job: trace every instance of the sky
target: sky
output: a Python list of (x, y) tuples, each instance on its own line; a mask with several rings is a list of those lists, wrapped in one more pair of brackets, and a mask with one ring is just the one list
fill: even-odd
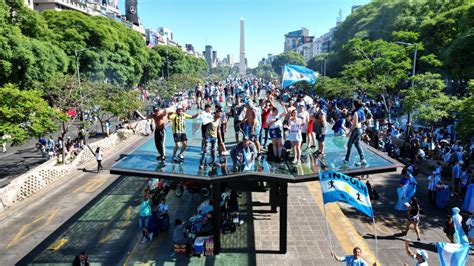
[[(336, 19), (341, 9), (343, 18), (350, 14), (352, 5), (368, 4), (369, 0), (138, 0), (138, 14), (141, 22), (145, 28), (155, 29), (161, 26), (168, 28), (173, 31), (173, 39), (182, 45), (189, 43), (193, 45), (196, 51), (202, 52), (207, 44), (212, 45), (213, 49), (217, 51), (217, 57), (221, 59), (229, 54), (234, 57), (234, 62), (239, 62), (240, 17), (244, 17), (245, 25), (245, 44), (246, 56), (250, 67), (257, 67), (258, 61), (270, 54), (278, 54), (283, 52), (284, 42), (284, 34), (288, 32), (298, 30), (304, 27), (309, 28), (309, 34), (318, 37), (336, 25)], [(119, 0), (119, 8), (124, 14), (125, 0)]]

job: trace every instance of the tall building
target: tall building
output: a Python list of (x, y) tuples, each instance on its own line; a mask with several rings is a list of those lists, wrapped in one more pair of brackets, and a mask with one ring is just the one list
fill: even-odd
[(203, 52), (204, 56), (205, 59), (208, 64), (209, 68), (212, 68), (213, 64), (213, 49), (211, 45), (206, 45), (205, 47), (205, 51)]
[(229, 54), (227, 54), (227, 61), (228, 65), (232, 67), (234, 64), (235, 63), (234, 60), (233, 56), (232, 56)]
[(217, 51), (214, 50), (212, 53), (212, 61), (214, 66), (217, 66), (218, 64)]
[[(61, 11), (62, 10), (73, 10), (92, 16), (100, 16), (107, 17), (125, 25), (126, 26), (140, 33), (145, 38), (146, 34), (145, 29), (140, 25), (136, 7), (137, 0), (133, 0), (136, 4), (133, 8), (127, 0), (126, 5), (126, 10), (128, 13), (128, 18), (132, 20), (127, 20), (127, 13), (124, 17), (121, 14), (118, 7), (118, 0), (25, 0), (26, 3), (32, 2), (34, 9), (38, 11), (53, 10)], [(134, 12), (133, 16), (129, 15)]]
[(165, 39), (167, 44), (171, 41), (172, 43), (173, 39), (173, 32), (169, 29), (164, 27), (160, 27), (159, 26), (158, 31), (161, 35)]
[(293, 31), (286, 34), (285, 35), (284, 52), (291, 51), (296, 51), (297, 47), (304, 43), (306, 37), (309, 37), (309, 31), (307, 28), (303, 27), (302, 26), (301, 30)]
[(239, 72), (241, 75), (245, 75), (246, 74), (246, 70), (247, 64), (245, 54), (245, 47), (244, 28), (244, 19), (245, 18), (241, 17), (240, 22), (240, 56), (239, 61), (240, 59), (239, 66)]

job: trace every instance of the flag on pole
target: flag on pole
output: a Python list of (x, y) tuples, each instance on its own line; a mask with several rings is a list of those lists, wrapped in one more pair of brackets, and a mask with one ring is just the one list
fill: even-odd
[(462, 266), (466, 265), (470, 247), (469, 245), (455, 244), (439, 242), (436, 243), (438, 255), (441, 266)]
[(315, 83), (318, 76), (318, 73), (310, 69), (301, 66), (295, 65), (285, 65), (284, 67), (282, 84), (284, 88), (289, 86), (295, 83), (300, 81), (304, 81), (312, 85)]
[(372, 218), (373, 216), (373, 212), (367, 186), (359, 180), (335, 171), (326, 171), (319, 174), (323, 197), (324, 204), (339, 201), (347, 203), (351, 205), (358, 210)]

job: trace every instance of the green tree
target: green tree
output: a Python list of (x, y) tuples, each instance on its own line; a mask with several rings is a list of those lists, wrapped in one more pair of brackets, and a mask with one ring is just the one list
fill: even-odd
[(15, 144), (19, 144), (32, 137), (40, 137), (54, 131), (58, 128), (55, 120), (60, 117), (60, 113), (55, 109), (51, 108), (46, 101), (42, 99), (42, 92), (38, 90), (20, 90), (16, 85), (8, 84), (0, 88), (0, 132), (11, 135), (10, 141)]
[(406, 112), (412, 112), (414, 120), (418, 119), (429, 124), (433, 124), (443, 119), (448, 117), (457, 105), (457, 100), (454, 98), (449, 96), (443, 92), (445, 85), (439, 74), (425, 73), (423, 74), (415, 75), (412, 79), (415, 85), (400, 92), (405, 96), (403, 100), (403, 104)]
[(176, 47), (170, 46), (165, 46), (159, 45), (161, 46), (156, 46), (152, 48), (154, 50), (160, 55), (164, 62), (162, 69), (165, 78), (170, 77), (176, 73), (185, 73), (188, 69), (188, 62), (186, 59), (184, 52), (180, 49)]
[(474, 122), (474, 80), (470, 80), (468, 88), (466, 97), (465, 97), (459, 101), (458, 110), (457, 109), (459, 121), (456, 126), (456, 131), (461, 139), (462, 139), (467, 143), (471, 141), (474, 135), (474, 126), (473, 128)]
[(326, 60), (326, 65), (327, 63), (328, 54), (327, 53), (323, 53), (315, 56), (308, 61), (306, 66), (311, 69), (322, 74), (324, 73), (324, 60)]
[(346, 81), (341, 78), (332, 78), (325, 76), (320, 76), (314, 85), (313, 88), (316, 94), (324, 98), (334, 98), (338, 97), (345, 98), (353, 98), (355, 91), (354, 87), (349, 85), (347, 81)]
[(275, 57), (272, 63), (273, 70), (278, 74), (281, 75), (282, 73), (282, 69), (285, 64), (289, 64), (305, 66), (305, 62), (303, 57), (302, 55), (298, 53), (293, 51), (288, 51), (290, 52), (285, 52), (280, 54)]
[(394, 102), (394, 97), (399, 94), (400, 90), (399, 83), (409, 78), (407, 74), (411, 67), (411, 60), (407, 55), (404, 47), (399, 45), (381, 40), (372, 41), (355, 38), (344, 47), (351, 56), (349, 64), (345, 65), (342, 73), (345, 79), (358, 89), (366, 90), (372, 97), (380, 96), (389, 118), (391, 108)]
[[(80, 89), (76, 77), (69, 75), (59, 75), (44, 83), (42, 88), (45, 93), (44, 97), (52, 107), (60, 111), (62, 115), (59, 120), (61, 127), (60, 126), (62, 140), (66, 138), (65, 137), (74, 123), (79, 119), (79, 112), (76, 112), (76, 115), (72, 116), (65, 115), (72, 107), (78, 111), (92, 110), (93, 106), (93, 101), (92, 103), (93, 95), (97, 92), (90, 81), (86, 80), (82, 80)], [(63, 163), (65, 160), (65, 148), (63, 145), (62, 158)], [(84, 123), (82, 127), (88, 127), (88, 124)]]

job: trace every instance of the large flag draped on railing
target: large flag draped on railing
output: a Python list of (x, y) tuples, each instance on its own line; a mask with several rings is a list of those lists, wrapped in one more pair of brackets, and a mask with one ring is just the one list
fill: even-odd
[(324, 204), (339, 201), (347, 203), (368, 216), (373, 218), (373, 212), (367, 186), (359, 180), (335, 171), (327, 171), (323, 172), (320, 172), (320, 182), (323, 195), (323, 200)]
[(284, 67), (282, 84), (284, 88), (289, 86), (295, 83), (300, 81), (304, 81), (312, 85), (315, 83), (318, 76), (317, 72), (316, 72), (312, 70), (301, 66), (295, 65), (285, 65)]
[(469, 245), (457, 244), (446, 243), (440, 242), (436, 242), (437, 250), (439, 258), (440, 264), (442, 266), (462, 266), (466, 265), (470, 247)]

